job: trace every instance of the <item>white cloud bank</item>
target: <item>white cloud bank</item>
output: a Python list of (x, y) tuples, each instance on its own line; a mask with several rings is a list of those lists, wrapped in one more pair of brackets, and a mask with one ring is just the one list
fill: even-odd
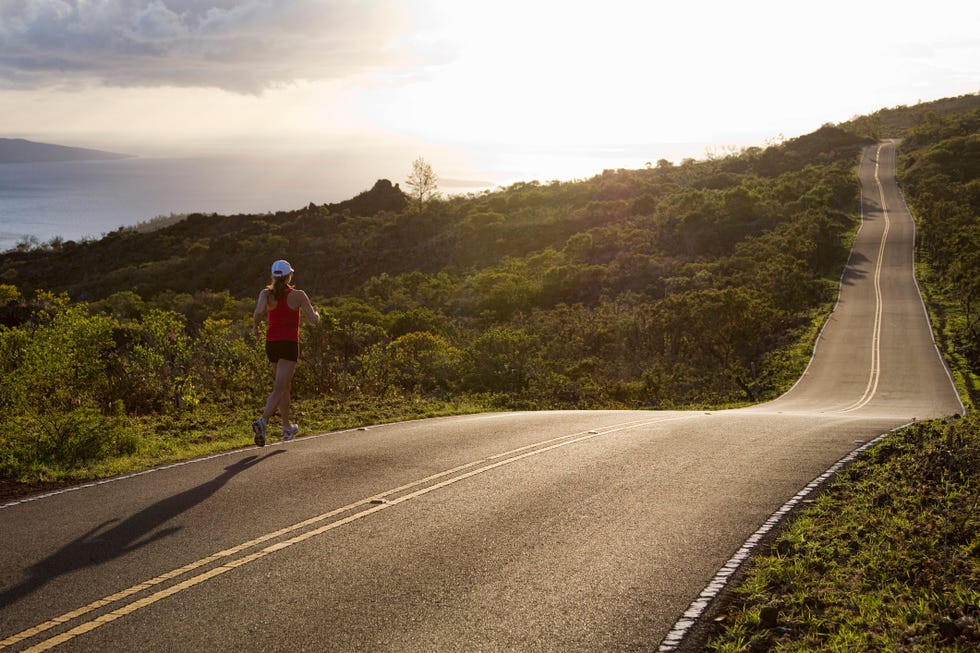
[(830, 0), (802, 4), (776, 0), (667, 2), (656, 0), (0, 0), (0, 114), (6, 135), (128, 152), (147, 145), (164, 148), (272, 147), (367, 146), (397, 141), (458, 147), (492, 145), (569, 147), (677, 143), (757, 144), (781, 134), (791, 136), (884, 107), (980, 91), (980, 3), (963, 0)]
[(425, 62), (404, 36), (407, 17), (403, 3), (392, 0), (131, 0), (4, 0), (0, 5), (0, 88), (15, 89), (58, 87), (91, 84), (125, 87), (212, 87), (249, 95), (299, 80), (331, 80), (366, 73), (376, 69), (409, 67)]

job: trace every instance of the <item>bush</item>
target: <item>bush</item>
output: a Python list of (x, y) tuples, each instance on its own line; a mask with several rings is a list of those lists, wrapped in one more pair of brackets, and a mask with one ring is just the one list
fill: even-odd
[(119, 453), (130, 453), (136, 446), (131, 440), (121, 440), (122, 446), (113, 446), (116, 442), (112, 435), (113, 425), (111, 420), (92, 407), (81, 407), (67, 412), (52, 411), (40, 412), (29, 412), (15, 418), (9, 432), (5, 434), (5, 457), (0, 460), (0, 474), (7, 476), (19, 475), (27, 469), (40, 470), (46, 468), (69, 469)]

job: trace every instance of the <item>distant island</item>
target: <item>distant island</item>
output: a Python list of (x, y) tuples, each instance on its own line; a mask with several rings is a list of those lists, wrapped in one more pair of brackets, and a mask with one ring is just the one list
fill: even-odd
[(131, 158), (131, 155), (103, 151), (92, 149), (64, 146), (52, 144), (34, 142), (23, 139), (0, 138), (0, 164), (9, 163), (62, 162), (69, 161), (106, 160)]

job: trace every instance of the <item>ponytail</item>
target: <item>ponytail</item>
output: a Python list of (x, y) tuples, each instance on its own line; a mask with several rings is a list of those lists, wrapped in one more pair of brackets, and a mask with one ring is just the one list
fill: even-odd
[(267, 288), (276, 300), (277, 301), (284, 295), (287, 289), (291, 289), (293, 287), (289, 282), (292, 275), (279, 277), (273, 277), (271, 282)]

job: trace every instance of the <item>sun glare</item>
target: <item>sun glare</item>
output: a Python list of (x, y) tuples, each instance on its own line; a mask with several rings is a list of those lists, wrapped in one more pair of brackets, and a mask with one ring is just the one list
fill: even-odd
[[(758, 144), (896, 104), (948, 95), (951, 78), (966, 92), (975, 92), (977, 44), (968, 28), (978, 9), (958, 8), (955, 21), (948, 12), (923, 12), (917, 3), (893, 0), (886, 13), (874, 4), (832, 0), (806, 12), (784, 1), (667, 3), (636, 0), (539, 0), (498, 0), (492, 4), (447, 0), (407, 0), (397, 12), (379, 17), (366, 8), (351, 14), (362, 19), (350, 25), (318, 24), (308, 34), (298, 35), (275, 63), (297, 74), (257, 78), (248, 92), (220, 83), (223, 77), (212, 71), (211, 86), (161, 85), (153, 78), (124, 88), (79, 77), (72, 85), (0, 93), (0, 111), (10, 134), (107, 148), (120, 140), (203, 148), (212, 146), (301, 148), (425, 144), (433, 150), (506, 147), (542, 162), (582, 157), (587, 149), (698, 142), (720, 146)], [(247, 61), (235, 77), (247, 78)], [(596, 158), (592, 170), (609, 162)], [(316, 71), (344, 71), (317, 77)]]
[[(511, 143), (526, 145), (569, 145), (683, 141), (710, 131), (722, 114), (738, 111), (739, 78), (735, 58), (762, 58), (750, 34), (734, 32), (725, 24), (724, 16), (716, 13), (716, 20), (705, 20), (690, 8), (666, 8), (658, 3), (627, 3), (614, 1), (600, 5), (532, 3), (496, 2), (493, 10), (477, 10), (470, 2), (441, 5), (443, 13), (430, 15), (432, 29), (447, 35), (457, 53), (453, 62), (430, 69), (413, 83), (362, 92), (358, 112), (372, 123), (446, 142)], [(777, 57), (767, 63), (772, 68), (781, 65)], [(761, 22), (752, 30), (763, 30)]]

